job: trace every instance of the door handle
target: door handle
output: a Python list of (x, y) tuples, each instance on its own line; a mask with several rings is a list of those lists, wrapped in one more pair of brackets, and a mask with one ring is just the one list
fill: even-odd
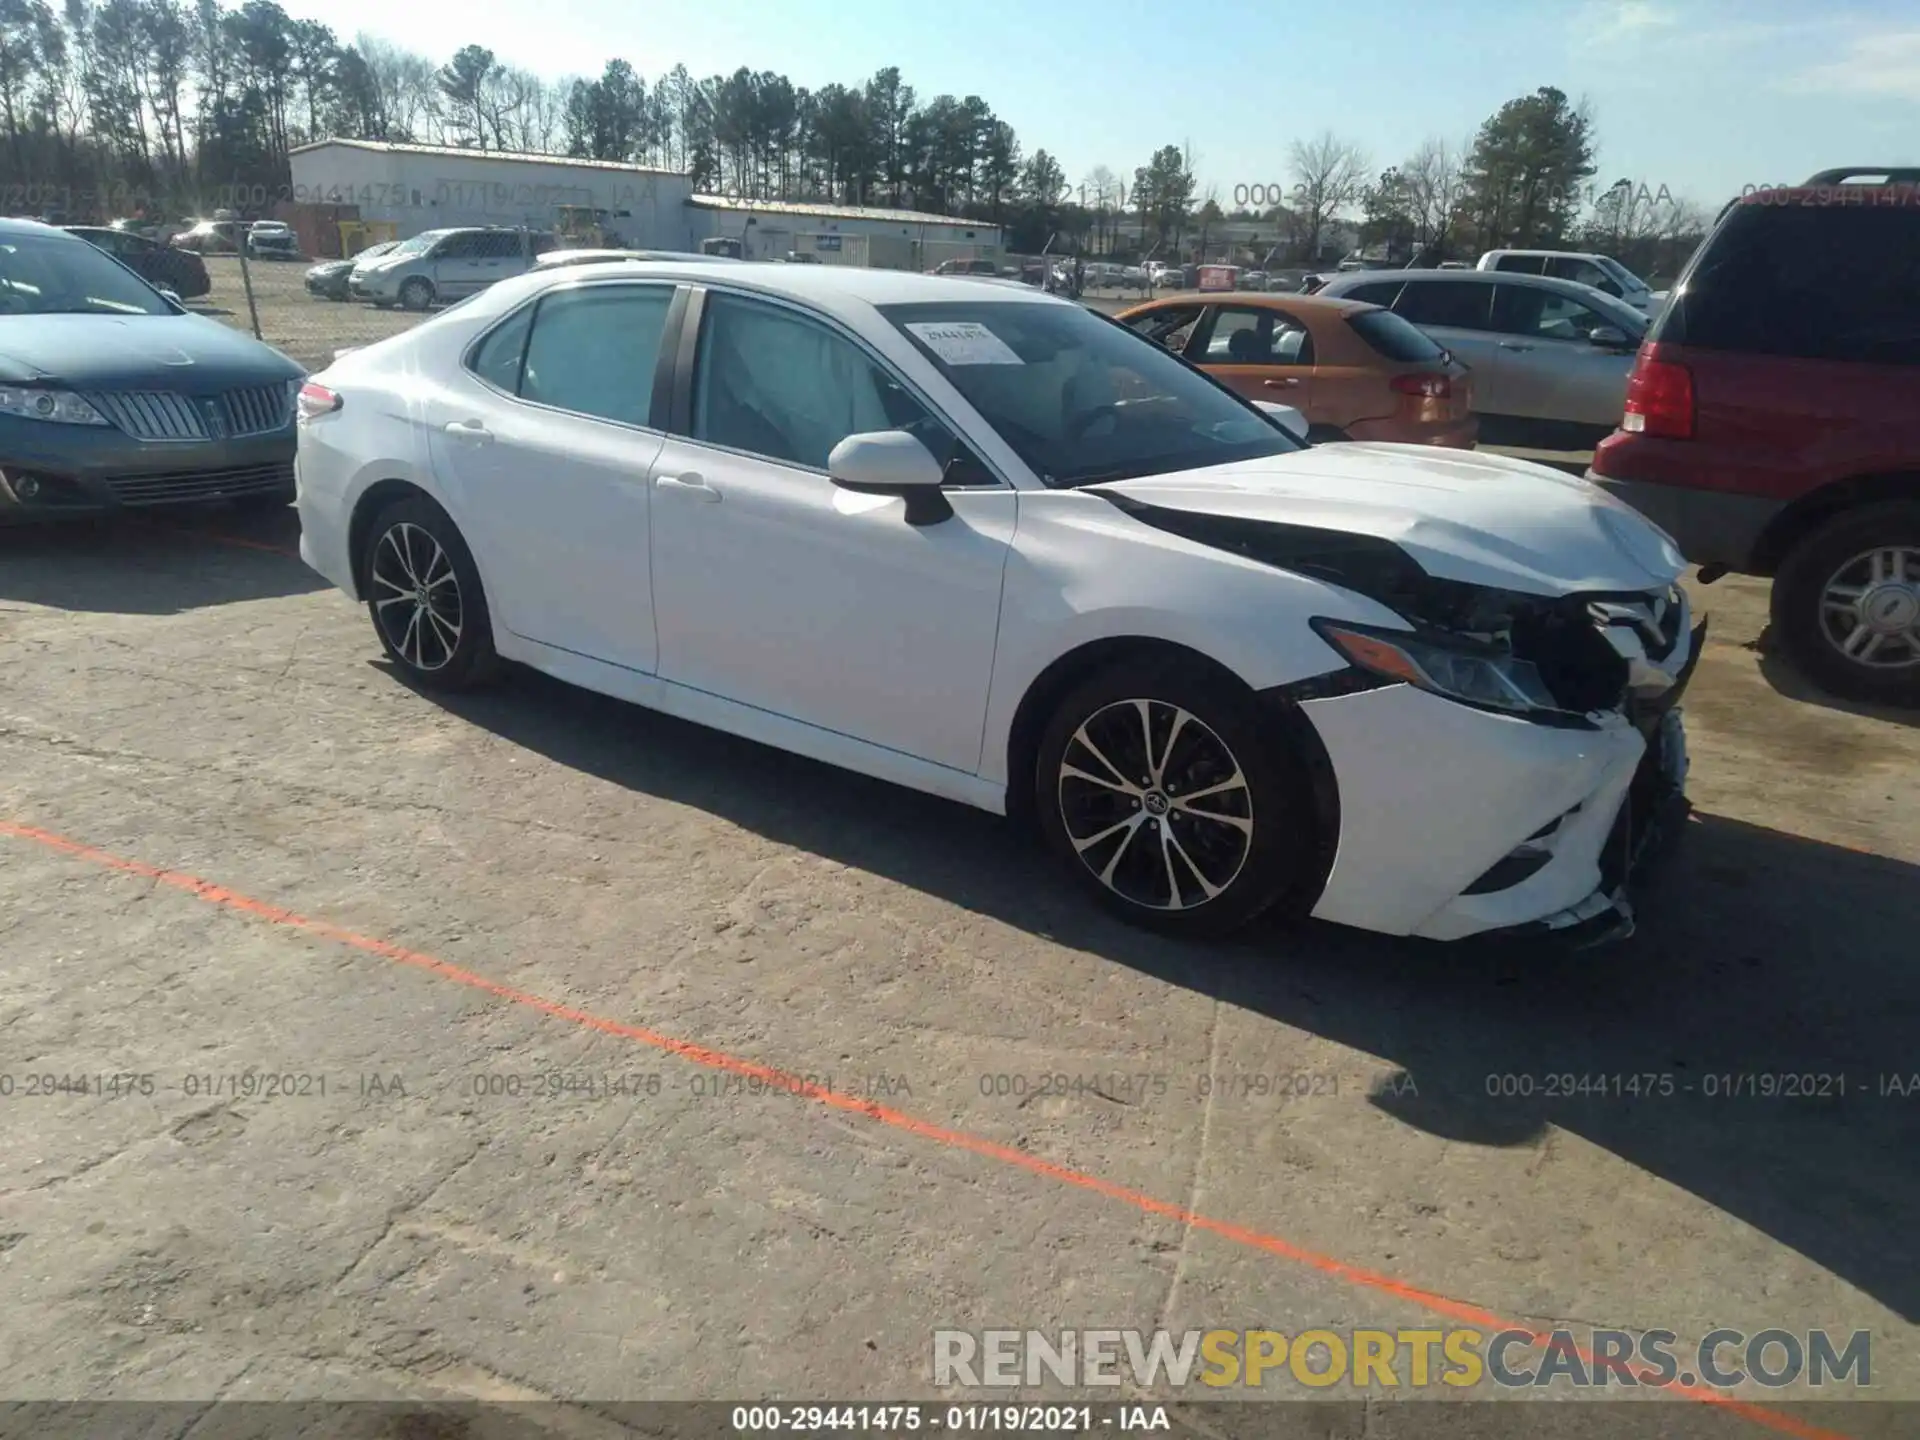
[(690, 498), (706, 503), (718, 503), (721, 499), (721, 493), (706, 483), (703, 477), (697, 473), (689, 472), (679, 476), (662, 475), (657, 478), (656, 485), (661, 491), (683, 494)]
[(1268, 388), (1290, 388), (1297, 387), (1301, 381), (1296, 377), (1288, 377), (1286, 378), (1271, 378), (1263, 381), (1263, 385)]
[(1500, 342), (1500, 348), (1512, 351), (1523, 352), (1530, 352), (1536, 347), (1532, 344), (1508, 342)]
[(478, 444), (491, 443), (494, 437), (491, 431), (479, 420), (468, 420), (449, 423), (444, 428), (445, 433), (450, 437)]

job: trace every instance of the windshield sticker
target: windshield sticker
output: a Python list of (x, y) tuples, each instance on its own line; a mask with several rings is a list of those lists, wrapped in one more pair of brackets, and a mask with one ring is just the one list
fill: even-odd
[(909, 323), (905, 328), (928, 347), (942, 363), (951, 366), (995, 365), (1022, 365), (1020, 357), (984, 325), (978, 322)]

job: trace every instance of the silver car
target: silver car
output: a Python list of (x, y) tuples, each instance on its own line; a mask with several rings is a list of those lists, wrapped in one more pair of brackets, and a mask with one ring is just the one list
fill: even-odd
[(1317, 294), (1384, 305), (1426, 332), (1472, 369), (1476, 414), (1481, 418), (1481, 442), (1585, 448), (1616, 428), (1622, 418), (1628, 377), (1649, 322), (1645, 315), (1616, 298), (1576, 282), (1502, 272), (1418, 270), (1357, 272), (1330, 277)]
[(555, 248), (556, 242), (551, 234), (512, 228), (477, 227), (428, 231), (400, 243), (385, 254), (356, 265), (349, 279), (349, 294), (383, 307), (397, 304), (411, 311), (473, 295), (499, 281), (527, 273), (538, 256)]

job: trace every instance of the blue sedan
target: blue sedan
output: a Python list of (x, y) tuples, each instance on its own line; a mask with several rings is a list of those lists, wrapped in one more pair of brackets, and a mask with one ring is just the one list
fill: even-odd
[(86, 241), (34, 221), (0, 220), (0, 523), (114, 512), (127, 508), (226, 500), (255, 505), (284, 505), (293, 499), (294, 401), (305, 374), (292, 359), (214, 320), (193, 314)]

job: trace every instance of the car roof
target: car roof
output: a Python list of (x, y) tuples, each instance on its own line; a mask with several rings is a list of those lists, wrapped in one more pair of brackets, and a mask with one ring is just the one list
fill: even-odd
[[(914, 272), (831, 265), (794, 265), (771, 262), (744, 262), (703, 256), (691, 261), (619, 260), (573, 266), (555, 266), (531, 273), (549, 281), (562, 275), (567, 283), (599, 277), (656, 277), (680, 282), (699, 281), (756, 289), (775, 296), (785, 295), (842, 316), (858, 315), (864, 308), (897, 304), (981, 301), (982, 280), (960, 276), (931, 276)], [(1008, 281), (1004, 303), (1074, 304)]]
[(1323, 314), (1331, 317), (1382, 309), (1375, 303), (1325, 295), (1309, 295), (1287, 292), (1254, 291), (1200, 292), (1195, 291), (1159, 298), (1131, 308), (1121, 314), (1143, 313), (1150, 310), (1188, 307), (1197, 304), (1231, 303), (1256, 308), (1282, 309), (1307, 314)]
[(1529, 248), (1506, 248), (1485, 252), (1490, 256), (1548, 257), (1555, 256), (1590, 259), (1611, 259), (1598, 252), (1590, 252), (1561, 249)]
[(1417, 280), (1442, 284), (1510, 285), (1547, 290), (1596, 309), (1632, 316), (1643, 322), (1646, 318), (1623, 300), (1580, 282), (1516, 272), (1471, 269), (1446, 271), (1416, 269), (1396, 271), (1356, 272), (1332, 277), (1319, 293), (1353, 288), (1359, 284), (1398, 283)]
[(68, 236), (65, 228), (25, 218), (0, 218), (0, 235), (12, 234), (19, 235), (65, 236), (78, 240), (78, 236)]

